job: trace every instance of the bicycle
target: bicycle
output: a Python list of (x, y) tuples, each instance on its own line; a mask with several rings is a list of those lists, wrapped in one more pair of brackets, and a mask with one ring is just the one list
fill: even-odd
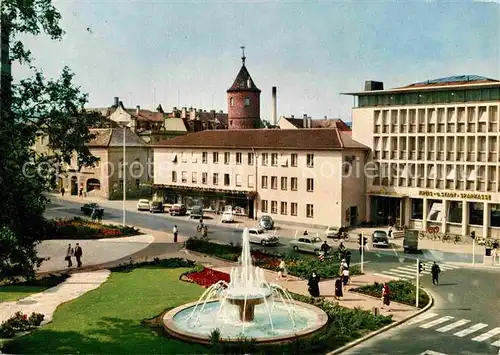
[(442, 237), (441, 241), (446, 242), (451, 242), (451, 240), (452, 240), (450, 235), (446, 234)]
[(462, 240), (460, 236), (459, 235), (455, 235), (454, 240), (454, 244), (457, 244), (461, 243)]
[(418, 239), (422, 240), (426, 238), (427, 238), (426, 233), (421, 231), (418, 233)]

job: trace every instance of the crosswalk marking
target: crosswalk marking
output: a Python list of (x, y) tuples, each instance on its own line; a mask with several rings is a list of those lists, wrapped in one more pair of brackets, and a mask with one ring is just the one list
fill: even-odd
[(375, 273), (372, 275), (386, 278), (393, 280), (398, 278), (393, 276), (381, 274)]
[[(402, 263), (400, 265), (386, 271), (381, 271), (377, 274), (373, 275), (384, 277), (387, 278), (407, 280), (412, 280), (416, 279), (417, 275), (416, 275), (418, 267), (416, 264)], [(432, 263), (422, 263), (423, 269), (419, 276), (430, 275), (431, 273)], [(442, 271), (447, 271), (454, 270), (460, 268), (459, 266), (444, 264), (438, 264)]]
[(494, 328), (487, 332), (472, 339), (474, 341), (481, 342), (490, 338), (498, 334), (500, 334), (500, 328), (498, 327), (496, 328)]
[(464, 325), (470, 322), (470, 320), (462, 319), (461, 320), (440, 328), (435, 331), (442, 332), (446, 332), (456, 328)]
[(473, 326), (461, 331), (454, 334), (455, 336), (459, 337), (463, 337), (470, 334), (478, 331), (488, 326), (487, 324), (479, 323)]
[(398, 273), (391, 271), (385, 271), (384, 273), (386, 274), (393, 275), (398, 278), (408, 279), (412, 278), (407, 275), (402, 275)]
[[(500, 347), (500, 340), (499, 340), (495, 342), (490, 345), (497, 347)], [(500, 355), (500, 350), (499, 353)]]
[(425, 313), (425, 314), (418, 316), (408, 322), (409, 325), (418, 323), (434, 317), (438, 315), (439, 314), (433, 313)]
[(422, 325), (419, 327), (426, 329), (430, 328), (434, 326), (448, 321), (454, 318), (455, 317), (449, 316), (445, 316), (438, 319)]
[(415, 277), (416, 275), (416, 271), (400, 270), (399, 269), (399, 268), (395, 269), (391, 269), (390, 271), (398, 272), (403, 274), (408, 275)]

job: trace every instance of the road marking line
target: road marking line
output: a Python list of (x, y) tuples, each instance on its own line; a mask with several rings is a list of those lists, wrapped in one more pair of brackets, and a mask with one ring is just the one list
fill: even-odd
[(425, 324), (424, 324), (419, 327), (426, 329), (430, 328), (434, 326), (448, 321), (454, 318), (455, 317), (449, 316), (445, 316), (440, 318)]
[(396, 256), (398, 256), (398, 253), (395, 248), (393, 244), (391, 244), (392, 251), (393, 251)]
[(437, 352), (430, 350), (429, 350), (425, 351), (426, 352), (419, 354), (422, 355), (448, 355), (446, 354)]
[(387, 274), (396, 276), (397, 278), (406, 279), (412, 278), (407, 275), (404, 275), (389, 271), (385, 271), (381, 273), (383, 274)]
[(399, 279), (397, 277), (381, 274), (375, 273), (372, 275), (386, 278), (393, 280)]
[[(490, 345), (498, 347), (500, 347), (500, 340), (497, 341), (491, 344)], [(500, 355), (500, 350), (499, 353)]]
[(416, 272), (415, 270), (411, 271), (403, 270), (399, 270), (399, 268), (395, 269), (391, 269), (390, 271), (398, 272), (404, 274), (411, 275), (412, 277), (416, 277)]
[[(353, 263), (349, 265), (351, 266), (361, 265), (361, 262), (357, 263)], [(372, 261), (363, 261), (363, 265), (364, 265), (371, 262)]]
[(398, 267), (398, 269), (410, 271), (414, 272), (416, 271), (416, 267)]
[(481, 342), (490, 338), (498, 334), (500, 334), (500, 328), (498, 327), (496, 328), (494, 328), (487, 332), (472, 339), (474, 341)]
[(407, 324), (409, 325), (421, 322), (434, 317), (439, 315), (435, 313), (427, 313), (410, 320)]
[(449, 325), (442, 327), (436, 330), (436, 331), (441, 332), (446, 332), (456, 328), (464, 325), (470, 322), (470, 320), (463, 319)]
[(470, 334), (478, 331), (488, 326), (487, 324), (479, 323), (471, 327), (456, 333), (454, 335), (458, 337), (463, 337)]

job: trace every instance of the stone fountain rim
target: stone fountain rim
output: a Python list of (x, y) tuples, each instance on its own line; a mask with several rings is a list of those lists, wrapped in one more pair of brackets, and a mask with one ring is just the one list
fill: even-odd
[[(294, 300), (294, 304), (313, 311), (317, 317), (317, 321), (315, 326), (309, 327), (295, 333), (291, 333), (287, 335), (264, 337), (251, 338), (258, 344), (282, 344), (289, 343), (298, 338), (301, 338), (309, 336), (323, 329), (328, 324), (328, 315), (320, 308), (310, 304)], [(164, 328), (168, 334), (175, 337), (186, 341), (204, 344), (210, 344), (210, 340), (208, 336), (190, 332), (179, 328), (175, 325), (174, 320), (175, 315), (188, 308), (196, 306), (197, 301), (181, 305), (165, 313), (163, 320)], [(234, 338), (221, 338), (221, 341), (238, 343), (238, 341)], [(219, 302), (223, 299), (219, 298), (208, 301), (207, 304), (210, 303)], [(276, 300), (276, 302), (283, 302), (280, 300)]]

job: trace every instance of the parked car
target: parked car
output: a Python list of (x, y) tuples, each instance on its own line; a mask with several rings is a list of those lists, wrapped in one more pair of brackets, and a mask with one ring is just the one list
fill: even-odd
[(103, 209), (96, 203), (87, 203), (89, 204), (84, 204), (81, 208), (81, 212), (82, 212), (86, 215), (91, 216), (93, 210), (98, 209)]
[(152, 203), (151, 201), (150, 207), (149, 209), (150, 213), (164, 213), (164, 206), (162, 202), (158, 201), (153, 201)]
[(224, 213), (223, 211), (221, 222), (224, 223), (233, 223), (234, 221), (234, 215), (232, 211), (225, 211)]
[(347, 240), (349, 239), (349, 235), (346, 227), (337, 227), (329, 226), (326, 231), (326, 237), (332, 239)]
[(265, 229), (269, 230), (274, 228), (274, 222), (270, 215), (262, 215), (259, 219), (259, 226)]
[(323, 240), (318, 237), (306, 236), (302, 236), (297, 239), (293, 240), (289, 243), (292, 247), (294, 251), (302, 251), (312, 253), (319, 255), (321, 250), (321, 245), (323, 244)]
[(372, 233), (372, 247), (384, 247), (388, 248), (389, 246), (389, 239), (386, 231), (381, 230), (377, 230)]
[(145, 199), (139, 199), (137, 203), (137, 210), (140, 211), (144, 210), (146, 211), (150, 209), (150, 204), (149, 200)]
[(249, 231), (249, 240), (251, 243), (255, 243), (260, 244), (263, 246), (270, 246), (270, 245), (274, 246), (278, 245), (279, 241), (279, 237), (275, 235), (267, 233), (265, 229), (261, 228), (250, 228)]
[(185, 206), (181, 204), (175, 204), (170, 208), (169, 212), (171, 216), (175, 216), (173, 215), (179, 216), (183, 216), (187, 214), (187, 210)]
[(202, 219), (204, 215), (203, 207), (201, 206), (193, 206), (190, 213), (190, 218), (193, 219)]

